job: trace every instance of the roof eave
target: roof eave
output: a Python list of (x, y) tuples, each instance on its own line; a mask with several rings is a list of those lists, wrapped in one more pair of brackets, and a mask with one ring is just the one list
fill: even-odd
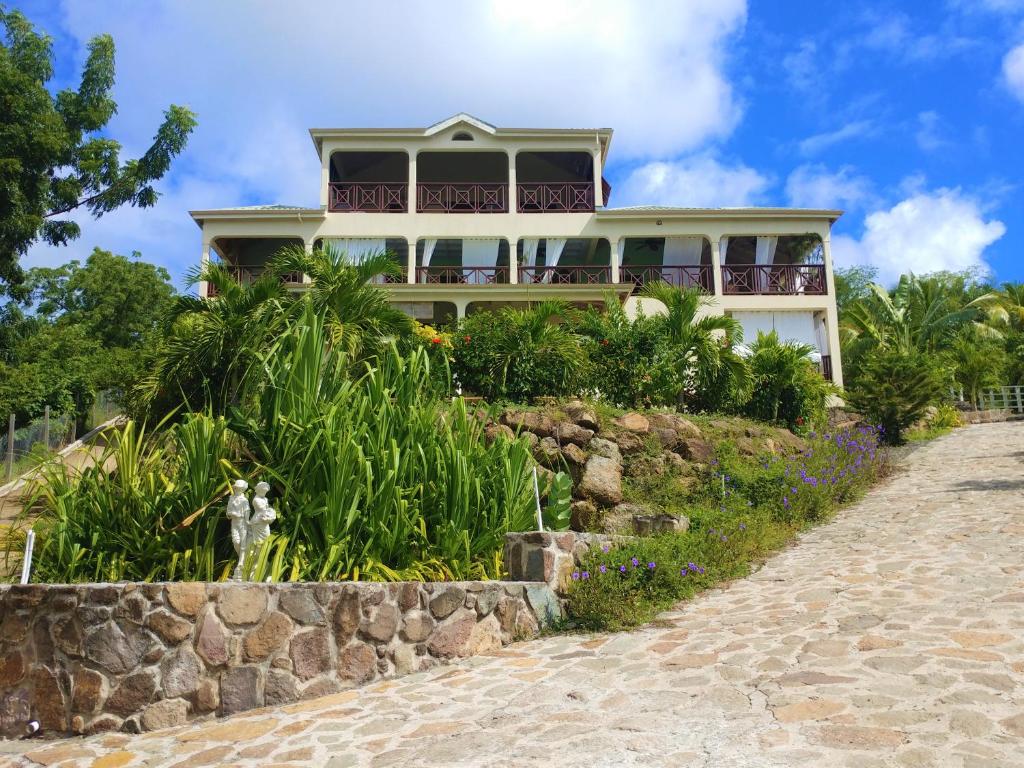
[(795, 218), (828, 219), (833, 222), (842, 216), (844, 211), (836, 209), (810, 209), (759, 207), (749, 207), (745, 208), (680, 208), (652, 209), (608, 208), (597, 210), (596, 215), (601, 218), (743, 218)]

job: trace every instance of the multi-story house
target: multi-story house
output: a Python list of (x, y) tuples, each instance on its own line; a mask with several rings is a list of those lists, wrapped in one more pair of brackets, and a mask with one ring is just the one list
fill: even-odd
[[(638, 295), (651, 280), (696, 287), (715, 298), (709, 311), (731, 314), (741, 323), (748, 341), (760, 330), (777, 330), (781, 338), (812, 344), (824, 374), (842, 385), (836, 303), (830, 249), (830, 230), (841, 211), (774, 208), (677, 208), (650, 206), (609, 207), (611, 188), (602, 176), (612, 137), (611, 129), (500, 129), (463, 113), (423, 129), (312, 129), (310, 133), (321, 162), (320, 205), (314, 208), (274, 205), (192, 211), (202, 231), (202, 262), (218, 255), (243, 281), (260, 273), (270, 256), (284, 245), (334, 242), (356, 261), (369, 252), (388, 251), (398, 260), (403, 276), (386, 281), (394, 303), (422, 321), (438, 324), (481, 309), (558, 297), (579, 305), (601, 303), (610, 290), (631, 310), (642, 303), (649, 314), (659, 307)], [(293, 277), (296, 290), (308, 278)]]

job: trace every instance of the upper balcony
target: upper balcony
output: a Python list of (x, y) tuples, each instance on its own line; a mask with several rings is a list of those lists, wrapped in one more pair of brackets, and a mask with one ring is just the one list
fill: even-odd
[(363, 152), (348, 151), (333, 153), (331, 157), (328, 208), (329, 212), (352, 212), (403, 213), (408, 211), (408, 182), (409, 166), (408, 155), (404, 152)]
[(595, 210), (594, 162), (591, 154), (583, 152), (521, 152), (516, 156), (517, 198), (517, 210), (522, 213), (540, 213), (591, 212)]
[(816, 235), (797, 235), (793, 236), (744, 236), (723, 238), (720, 247), (722, 266), (722, 291), (728, 295), (827, 295), (826, 274), (821, 239)]
[(504, 152), (482, 151), (438, 151), (418, 153), (417, 160), (416, 210), (420, 212), (459, 213), (507, 213), (509, 178), (508, 156)]

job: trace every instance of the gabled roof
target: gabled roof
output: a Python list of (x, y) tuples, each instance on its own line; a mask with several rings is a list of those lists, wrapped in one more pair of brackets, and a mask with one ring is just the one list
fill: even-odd
[(430, 136), (440, 132), (450, 127), (454, 127), (461, 124), (472, 126), (486, 133), (495, 134), (497, 130), (496, 127), (467, 113), (460, 112), (425, 129), (423, 133), (427, 136)]

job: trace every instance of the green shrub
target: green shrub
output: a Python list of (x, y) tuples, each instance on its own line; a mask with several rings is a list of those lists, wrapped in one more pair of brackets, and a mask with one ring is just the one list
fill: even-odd
[(848, 399), (853, 408), (864, 415), (872, 422), (882, 427), (885, 442), (896, 446), (905, 442), (904, 433), (912, 424), (922, 418), (929, 406), (940, 402), (947, 394), (945, 372), (938, 360), (931, 355), (915, 352), (904, 352), (893, 349), (881, 349), (874, 352), (864, 364), (855, 384), (848, 391)]
[(776, 331), (766, 334), (759, 332), (757, 339), (750, 346), (752, 354), (748, 361), (754, 381), (753, 393), (742, 411), (750, 417), (768, 422), (781, 424), (794, 431), (805, 429), (813, 424), (823, 423), (829, 395), (838, 391), (817, 372), (808, 357), (813, 348), (808, 345), (780, 341)]
[(581, 389), (587, 360), (580, 339), (565, 320), (572, 317), (574, 310), (563, 301), (544, 301), (526, 310), (505, 308), (496, 312), (478, 312), (464, 318), (453, 332), (452, 369), (457, 380), (467, 394), (479, 395), (490, 401), (507, 400), (527, 402), (538, 396), (553, 396), (578, 393)]

